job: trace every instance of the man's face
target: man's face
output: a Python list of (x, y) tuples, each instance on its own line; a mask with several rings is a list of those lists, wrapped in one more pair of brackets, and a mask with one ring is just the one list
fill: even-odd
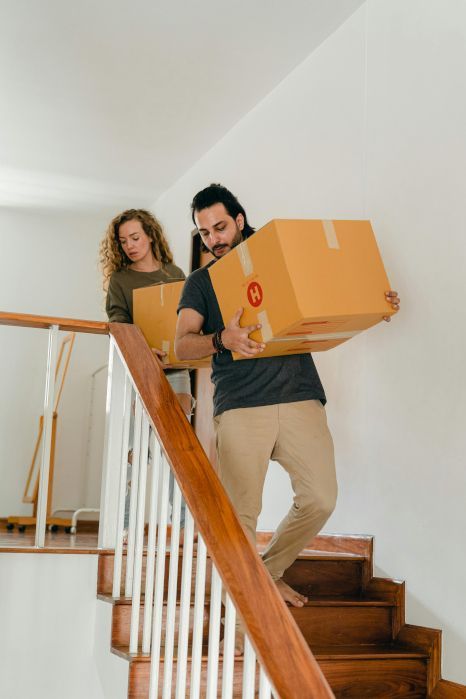
[(242, 214), (238, 214), (236, 219), (229, 215), (223, 203), (217, 203), (209, 207), (195, 212), (194, 218), (202, 240), (204, 244), (216, 258), (221, 258), (242, 241), (242, 231), (244, 227), (244, 218)]

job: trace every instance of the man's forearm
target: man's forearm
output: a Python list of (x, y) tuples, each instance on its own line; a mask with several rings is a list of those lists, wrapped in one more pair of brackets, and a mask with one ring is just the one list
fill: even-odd
[(206, 335), (195, 333), (188, 333), (182, 337), (175, 340), (175, 353), (178, 359), (182, 361), (187, 360), (193, 360), (198, 359), (212, 355), (216, 353), (212, 341), (212, 334)]

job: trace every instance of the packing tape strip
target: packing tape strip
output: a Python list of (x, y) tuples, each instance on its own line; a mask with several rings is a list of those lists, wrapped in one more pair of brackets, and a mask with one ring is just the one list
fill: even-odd
[(166, 353), (166, 357), (164, 357), (163, 362), (164, 362), (168, 363), (169, 359), (170, 345), (170, 341), (168, 340), (163, 340), (162, 343), (162, 348), (161, 346), (162, 351)]
[(164, 306), (164, 284), (161, 284), (160, 287), (160, 300), (161, 306)]
[(246, 277), (250, 276), (253, 272), (253, 266), (252, 261), (248, 247), (247, 241), (245, 241), (235, 248), (238, 252), (239, 260), (243, 270), (243, 272)]
[(272, 340), (273, 334), (271, 326), (268, 317), (267, 312), (264, 310), (257, 314), (258, 320), (262, 327), (261, 328), (263, 342), (268, 342)]
[(347, 332), (342, 332), (323, 334), (305, 334), (297, 336), (289, 337), (285, 338), (281, 337), (274, 338), (269, 341), (273, 342), (294, 341), (298, 340), (321, 341), (325, 340), (348, 339), (360, 333), (362, 331), (351, 331)]
[(323, 220), (322, 223), (328, 247), (332, 249), (340, 249), (340, 247), (336, 233), (335, 228), (333, 221), (329, 220)]

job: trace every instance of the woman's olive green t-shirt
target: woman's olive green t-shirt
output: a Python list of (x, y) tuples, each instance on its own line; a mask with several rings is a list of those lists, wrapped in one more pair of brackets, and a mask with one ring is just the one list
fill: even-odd
[(112, 274), (110, 278), (106, 301), (106, 311), (110, 322), (133, 323), (133, 290), (139, 288), (150, 286), (156, 284), (170, 282), (177, 280), (184, 280), (185, 276), (182, 270), (174, 264), (169, 263), (165, 265), (159, 270), (151, 272), (141, 272), (128, 269), (123, 269)]

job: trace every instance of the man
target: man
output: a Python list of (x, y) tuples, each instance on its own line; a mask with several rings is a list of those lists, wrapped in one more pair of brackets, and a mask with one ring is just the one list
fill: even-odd
[[(282, 578), (285, 571), (294, 561), (299, 553), (320, 530), (334, 510), (337, 491), (332, 438), (328, 429), (324, 405), (326, 397), (311, 355), (307, 354), (259, 358), (265, 346), (248, 336), (261, 325), (240, 327), (241, 308), (225, 326), (211, 283), (207, 266), (193, 272), (186, 281), (180, 302), (175, 347), (176, 354), (180, 360), (195, 359), (212, 355), (212, 379), (215, 386), (214, 399), (214, 418), (218, 449), (219, 475), (243, 525), (254, 542), (257, 521), (261, 508), (264, 482), (270, 459), (277, 461), (289, 473), (294, 493), (293, 504), (278, 528), (263, 555), (263, 560), (285, 601), (296, 607), (303, 606), (307, 598), (287, 585)], [(248, 223), (245, 211), (234, 195), (222, 185), (212, 184), (194, 197), (191, 207), (193, 220), (206, 247), (218, 260), (255, 231)], [(387, 298), (397, 310), (399, 302), (396, 292), (387, 292)], [(233, 361), (231, 351), (236, 351), (247, 357), (248, 361)]]

